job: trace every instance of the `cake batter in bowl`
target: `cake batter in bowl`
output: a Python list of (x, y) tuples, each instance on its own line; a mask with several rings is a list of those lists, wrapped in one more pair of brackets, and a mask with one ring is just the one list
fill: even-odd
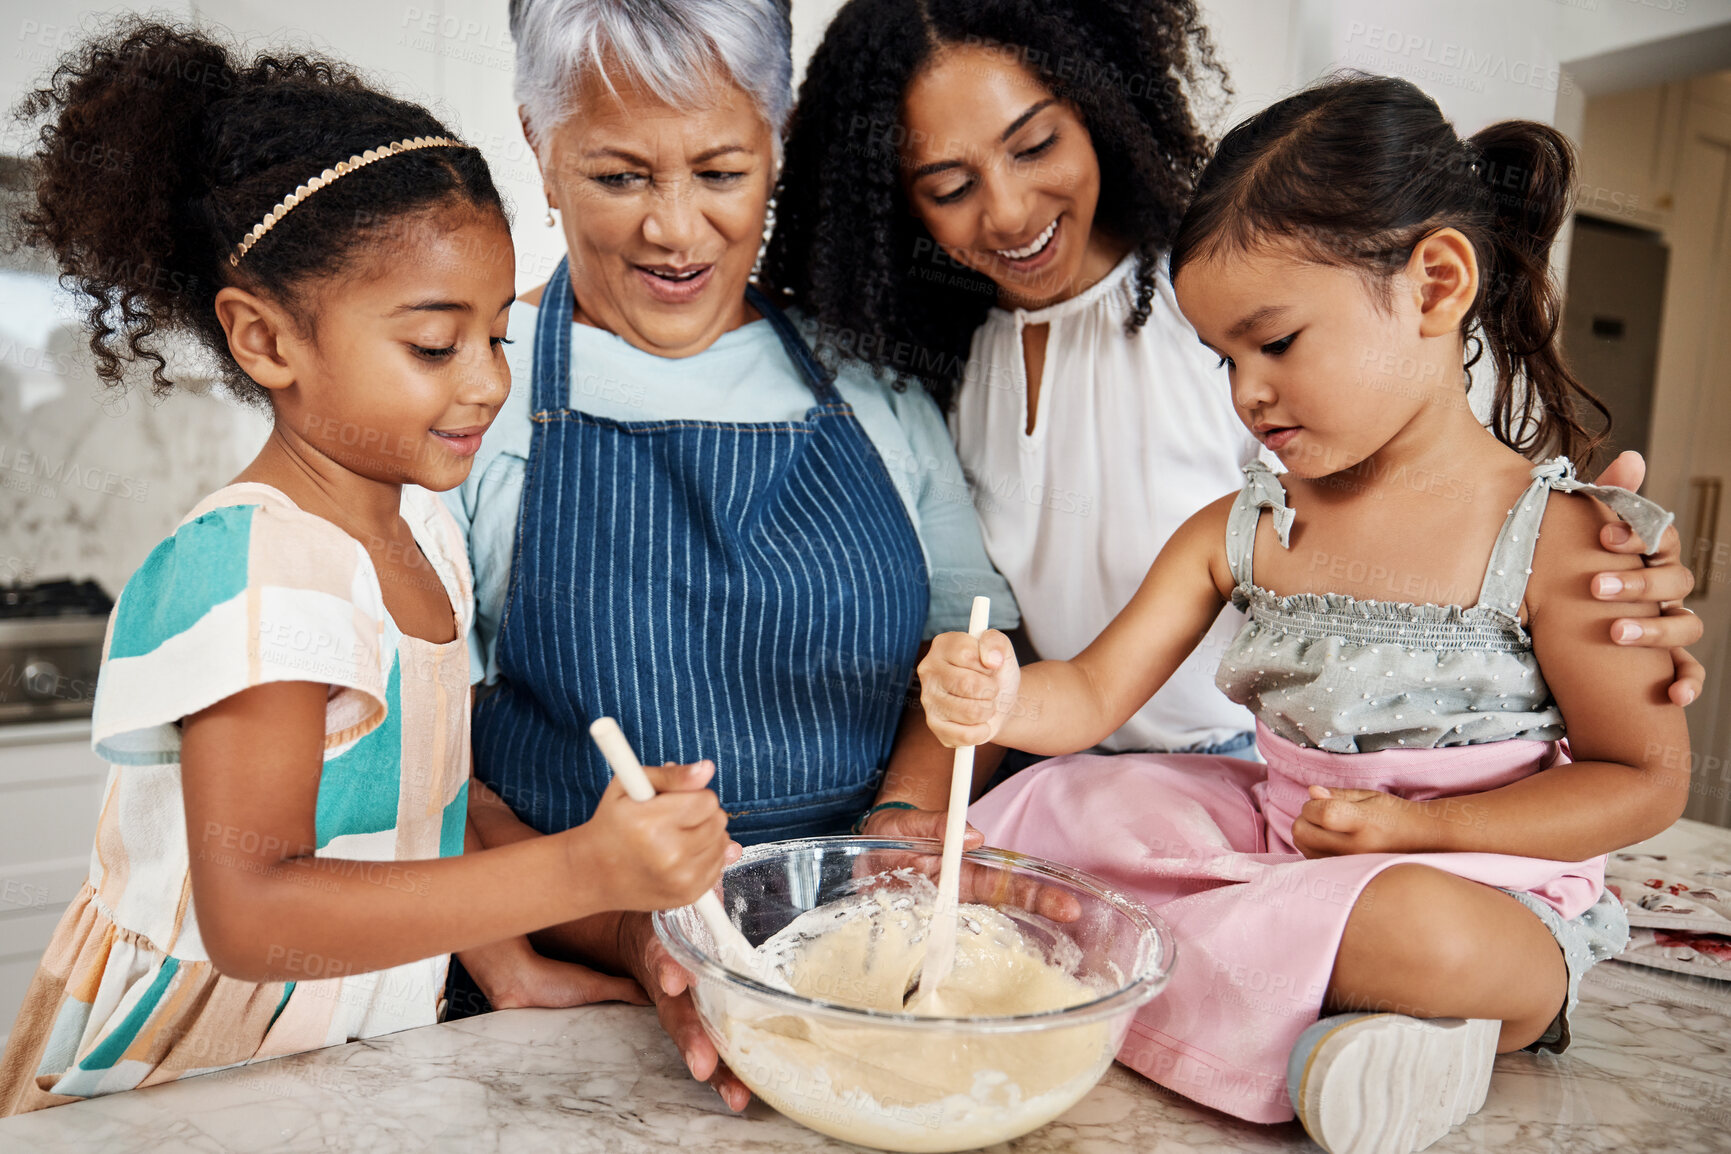
[(1173, 939), (1155, 915), (1082, 872), (1036, 858), (986, 848), (965, 855), (956, 967), (932, 1001), (911, 998), (923, 961), (941, 846), (936, 842), (839, 836), (753, 846), (722, 878), (722, 900), (730, 916), (797, 992), (777, 991), (720, 964), (704, 924), (689, 907), (655, 915), (656, 931), (671, 954), (694, 975), (693, 994), (701, 1019), (725, 1061), (753, 1092), (785, 1115), (828, 1135), (882, 1150), (938, 1152), (973, 1149), (1026, 1134), (1063, 1113), (1097, 1084), (1121, 1044), (1134, 1012), (1164, 986), (1174, 960)]

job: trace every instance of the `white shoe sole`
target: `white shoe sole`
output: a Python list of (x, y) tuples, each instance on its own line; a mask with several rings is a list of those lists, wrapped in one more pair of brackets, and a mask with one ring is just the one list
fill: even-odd
[(1419, 1019), (1393, 1013), (1351, 1020), (1325, 1037), (1313, 1050), (1293, 1104), (1308, 1134), (1330, 1154), (1408, 1154), (1425, 1149), (1484, 1106), (1501, 1025), (1497, 1020)]

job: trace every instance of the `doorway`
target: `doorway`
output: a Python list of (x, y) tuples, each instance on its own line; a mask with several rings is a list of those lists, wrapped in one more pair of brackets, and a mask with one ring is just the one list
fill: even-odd
[(1688, 606), (1702, 617), (1706, 633), (1694, 652), (1709, 670), (1701, 699), (1688, 710), (1694, 783), (1685, 816), (1731, 826), (1731, 530), (1721, 496), (1731, 474), (1731, 69), (1621, 92), (1588, 95), (1580, 137), (1582, 186), (1570, 256), (1569, 295), (1565, 308), (1565, 345), (1572, 362), (1601, 390), (1613, 412), (1616, 447), (1642, 449), (1650, 466), (1644, 492), (1675, 512), (1684, 554), (1698, 581)]

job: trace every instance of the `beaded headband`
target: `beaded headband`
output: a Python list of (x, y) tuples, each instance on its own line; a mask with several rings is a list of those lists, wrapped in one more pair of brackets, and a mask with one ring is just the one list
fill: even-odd
[(234, 267), (264, 235), (289, 212), (313, 193), (346, 175), (377, 160), (412, 150), (438, 146), (469, 147), (457, 140), (442, 136), (425, 136), (401, 140), (351, 156), (299, 186), (279, 203), (244, 236), (228, 259)]

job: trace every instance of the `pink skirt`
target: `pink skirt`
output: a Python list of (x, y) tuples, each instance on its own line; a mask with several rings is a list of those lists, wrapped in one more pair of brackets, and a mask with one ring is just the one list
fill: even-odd
[(1419, 863), (1497, 888), (1529, 892), (1568, 920), (1589, 909), (1602, 893), (1605, 857), (1572, 863), (1487, 853), (1369, 854), (1306, 860), (1291, 845), (1292, 824), (1313, 785), (1380, 790), (1418, 800), (1489, 791), (1568, 760), (1559, 743), (1519, 741), (1430, 749), (1337, 754), (1296, 745), (1258, 725), (1258, 745), (1268, 764), (1215, 756), (1170, 754), (1077, 755), (1045, 761), (1019, 774), (974, 804), (968, 815), (990, 844), (1080, 867), (1149, 905), (1168, 923), (1177, 939), (1177, 964), (1167, 989), (1139, 1012), (1118, 1059), (1157, 1082), (1205, 1105), (1253, 1122), (1276, 1123), (1295, 1117), (1284, 1086), (1287, 1059), (1298, 1034), (1318, 1019), (1347, 919), (1365, 884), (1391, 864)]

